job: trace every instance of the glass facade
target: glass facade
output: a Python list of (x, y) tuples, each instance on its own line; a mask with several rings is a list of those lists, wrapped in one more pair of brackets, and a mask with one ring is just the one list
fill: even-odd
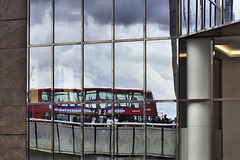
[(180, 1), (181, 9), (181, 25), (180, 27), (181, 35), (187, 35), (185, 34), (195, 33), (201, 30), (207, 29), (218, 25), (230, 23), (230, 22), (239, 20), (239, 12), (237, 8), (240, 5), (238, 0), (182, 0)]
[[(238, 9), (239, 0), (115, 0), (29, 0), (28, 13), (28, 94), (28, 140), (29, 158), (42, 157), (49, 159), (60, 159), (61, 155), (68, 159), (91, 158), (95, 155), (104, 155), (108, 158), (116, 158), (116, 156), (135, 156), (141, 159), (166, 157), (172, 159), (193, 159), (190, 151), (196, 151), (194, 144), (204, 143), (206, 147), (200, 157), (204, 155), (208, 159), (234, 159), (240, 156), (236, 148), (240, 142), (240, 130), (237, 126), (239, 120), (238, 116), (240, 100), (240, 90), (238, 86), (239, 76), (239, 36), (227, 37), (221, 28), (231, 23), (237, 23), (240, 17)], [(202, 31), (212, 29), (218, 38)], [(203, 32), (205, 38), (198, 38), (197, 32)], [(193, 39), (187, 39), (193, 35)]]
[[(29, 158), (45, 156), (51, 159), (59, 159), (61, 154), (69, 159), (77, 157), (88, 159), (89, 155), (102, 154), (109, 156), (137, 156), (141, 158), (152, 157), (166, 157), (176, 159), (176, 110), (177, 102), (176, 89), (177, 60), (176, 21), (170, 21), (170, 17), (176, 20), (176, 1), (172, 0), (73, 0), (29, 0), (28, 13), (29, 19), (28, 62), (28, 113), (29, 119), (28, 138)], [(75, 155), (70, 158), (68, 154)], [(171, 147), (167, 146), (170, 142)]]

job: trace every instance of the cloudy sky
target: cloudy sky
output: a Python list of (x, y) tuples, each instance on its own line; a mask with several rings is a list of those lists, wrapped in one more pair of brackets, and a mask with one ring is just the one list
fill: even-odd
[[(160, 41), (147, 42), (147, 89), (152, 91), (155, 99), (175, 99), (173, 80), (171, 40), (162, 40)], [(134, 88), (143, 89), (143, 42), (123, 42), (115, 44), (115, 83), (117, 88)], [(111, 46), (110, 42), (101, 44), (86, 44), (84, 47), (84, 83), (85, 87), (111, 87), (111, 65), (112, 67)], [(70, 46), (59, 46), (55, 47), (55, 57), (54, 61), (55, 71), (55, 87), (60, 88), (81, 88), (81, 45), (72, 45)], [(81, 2), (77, 0), (57, 0), (55, 10), (55, 43), (70, 42), (81, 42)], [(86, 41), (111, 40), (111, 0), (86, 0), (84, 15), (85, 21), (84, 26), (85, 28), (84, 37)], [(116, 14), (115, 18), (116, 22), (116, 39), (143, 38), (143, 0), (116, 0)], [(50, 0), (31, 0), (30, 33), (30, 44), (46, 44), (51, 42), (51, 4)], [(31, 63), (30, 69), (31, 75), (30, 79), (31, 83), (31, 88), (45, 88), (51, 86), (51, 47), (39, 47), (31, 49)], [(169, 30), (169, 7), (168, 0), (148, 0), (147, 7), (147, 37), (167, 37), (170, 35)], [(167, 113), (171, 118), (175, 117), (175, 103), (158, 103), (159, 112)]]

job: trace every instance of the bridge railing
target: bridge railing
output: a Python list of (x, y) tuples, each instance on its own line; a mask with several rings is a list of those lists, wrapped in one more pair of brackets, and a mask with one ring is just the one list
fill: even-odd
[[(143, 155), (144, 147), (144, 123), (126, 122), (116, 122), (115, 125), (115, 132), (114, 130), (115, 138), (115, 155), (126, 155), (132, 156), (139, 155)], [(147, 123), (147, 155), (159, 157), (166, 157), (175, 158), (175, 144), (176, 124)], [(54, 123), (54, 147), (55, 153), (64, 153), (71, 154), (80, 155), (81, 151), (81, 123), (75, 122), (70, 122), (55, 120)], [(111, 124), (105, 123), (84, 123), (84, 154), (111, 154), (111, 139), (112, 129)], [(30, 149), (43, 151), (47, 152), (51, 152), (52, 147), (51, 146), (51, 120), (39, 119), (30, 118)]]

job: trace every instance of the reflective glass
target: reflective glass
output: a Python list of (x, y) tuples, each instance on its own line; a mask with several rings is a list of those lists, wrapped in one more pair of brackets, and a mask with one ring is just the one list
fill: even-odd
[(115, 65), (116, 75), (115, 82), (116, 88), (135, 88), (142, 89), (143, 87), (143, 43), (141, 42), (130, 42), (126, 43), (116, 43), (115, 48), (116, 57), (115, 60)]
[(84, 9), (85, 13), (84, 16), (85, 16), (84, 20), (84, 24), (85, 30), (84, 28), (85, 34), (84, 33), (85, 38), (83, 38), (87, 41), (109, 40), (111, 39), (111, 9), (112, 1), (110, 0), (88, 0), (84, 2), (85, 10)]
[(211, 12), (210, 11), (210, 1), (206, 0), (208, 1), (205, 1), (205, 28), (209, 28), (210, 26), (210, 19), (211, 21), (210, 16)]
[(239, 11), (240, 1), (238, 0), (233, 0), (233, 22), (235, 20), (239, 20), (240, 18), (240, 9)]
[[(167, 103), (163, 102), (165, 103), (159, 103), (155, 104), (154, 102), (151, 106), (149, 104), (147, 107), (148, 122), (147, 135), (147, 142), (148, 146), (147, 151), (148, 155), (156, 154), (156, 155), (160, 156), (167, 155), (172, 158), (175, 158), (175, 147), (176, 143), (175, 139), (176, 133), (176, 126), (175, 122), (176, 112), (176, 103)], [(153, 109), (157, 106), (157, 111)]]
[(220, 0), (216, 0), (216, 25), (219, 25), (221, 22), (221, 5)]
[[(37, 104), (39, 105), (31, 105), (30, 107), (30, 111), (32, 114), (29, 118), (29, 143), (30, 146), (29, 151), (30, 155), (30, 159), (34, 159), (39, 158), (40, 160), (43, 156), (43, 155), (39, 155), (39, 151), (37, 150), (43, 150), (48, 153), (44, 153), (44, 158), (49, 159), (51, 159), (52, 154), (51, 156), (52, 148), (51, 141), (53, 137), (52, 136), (52, 132), (51, 123), (48, 122), (52, 121), (48, 119), (50, 119), (51, 112), (48, 107), (48, 106), (41, 105)], [(45, 113), (49, 113), (49, 118), (47, 119), (44, 118)], [(55, 144), (57, 145), (57, 137), (55, 140)], [(35, 120), (37, 117), (38, 121)]]
[(170, 20), (169, 1), (167, 0), (148, 0), (147, 3), (147, 37), (166, 37), (170, 36)]
[(240, 156), (240, 153), (235, 148), (239, 148), (240, 138), (240, 128), (238, 125), (240, 121), (240, 116), (239, 118), (240, 110), (240, 101), (220, 101), (214, 103), (214, 107), (215, 115), (214, 114), (215, 120), (215, 131), (214, 129), (215, 137), (215, 141), (214, 145), (216, 146), (216, 157), (220, 157), (223, 159), (238, 159), (236, 158)]
[(195, 32), (196, 30), (196, 0), (191, 0), (189, 6), (190, 4), (190, 21), (189, 24), (190, 22), (189, 28), (190, 26), (190, 32)]
[(211, 27), (214, 26), (215, 26), (215, 5), (211, 4)]
[(181, 9), (182, 7), (181, 12), (182, 12), (181, 15), (181, 19), (182, 31), (182, 35), (187, 34), (188, 32), (188, 1), (184, 0), (182, 0), (182, 1), (181, 5), (182, 3)]
[(151, 91), (152, 91), (155, 100), (162, 99), (174, 99), (176, 98), (174, 88), (174, 79), (173, 74), (174, 76), (174, 71), (176, 72), (176, 68), (175, 71), (173, 68), (173, 63), (176, 63), (172, 51), (171, 40), (162, 40), (160, 41), (153, 41), (147, 42), (147, 89)]
[(81, 1), (79, 0), (59, 0), (55, 1), (55, 27), (54, 25), (55, 31), (55, 42), (59, 43), (64, 42), (80, 42), (81, 40)]
[(115, 5), (115, 10), (116, 29), (115, 34), (116, 32), (116, 39), (123, 39), (142, 38), (143, 36), (143, 0), (116, 0)]
[(198, 6), (197, 11), (197, 30), (200, 30), (201, 28), (201, 23), (200, 25), (201, 21), (201, 11), (200, 0), (198, 0), (197, 3), (197, 8)]
[(228, 22), (234, 21), (235, 19), (235, 11), (239, 9), (237, 9), (235, 8), (239, 6), (234, 6), (239, 3), (237, 1), (236, 4), (234, 0), (225, 0), (224, 3), (225, 7), (224, 5), (224, 10), (225, 18), (224, 16), (225, 23)]
[(30, 44), (41, 44), (50, 43), (51, 41), (51, 11), (52, 13), (51, 6), (51, 0), (40, 0), (42, 1), (36, 0), (30, 0)]
[[(216, 40), (217, 45), (215, 45), (215, 49), (214, 70), (215, 75), (214, 76), (215, 84), (214, 82), (215, 97), (220, 98), (239, 98), (240, 96), (240, 88), (238, 82), (240, 79), (239, 74), (240, 74), (238, 69), (235, 68), (239, 68), (239, 61), (240, 63), (238, 51), (239, 41), (235, 38), (225, 37), (224, 39), (220, 39), (220, 41)], [(225, 50), (228, 49), (230, 50)]]
[(79, 45), (72, 45), (68, 46), (56, 46), (54, 52), (55, 50), (54, 63), (54, 86), (55, 88), (64, 89), (80, 89), (81, 87), (81, 46)]
[[(30, 49), (30, 76), (29, 82), (30, 84), (30, 89), (36, 89), (47, 88), (51, 88), (51, 48), (49, 47), (36, 47)], [(36, 92), (37, 94), (37, 91)]]
[(85, 57), (84, 67), (85, 71), (84, 72), (85, 76), (84, 74), (85, 81), (84, 79), (85, 85), (84, 83), (85, 88), (94, 87), (111, 87), (111, 73), (112, 67), (111, 49), (111, 45), (110, 43), (108, 44), (89, 44), (84, 46), (85, 50), (85, 54), (84, 59)]
[(105, 100), (103, 99), (107, 100), (111, 100), (112, 99), (112, 95), (111, 90), (99, 90), (99, 99)]

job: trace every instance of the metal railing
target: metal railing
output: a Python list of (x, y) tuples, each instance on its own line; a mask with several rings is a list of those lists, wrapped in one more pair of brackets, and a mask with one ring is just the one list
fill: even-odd
[[(55, 120), (54, 123), (55, 136), (53, 138), (51, 135), (51, 120), (30, 118), (30, 149), (48, 152), (51, 152), (51, 143), (48, 143), (47, 139), (54, 139), (55, 143), (54, 148), (54, 153), (64, 153), (77, 155), (81, 155), (81, 141), (80, 137), (81, 123), (65, 121)], [(115, 155), (134, 156), (139, 155), (143, 155), (144, 139), (143, 135), (144, 129), (144, 123), (128, 122), (116, 122), (114, 131), (115, 135), (114, 139), (115, 143)], [(176, 124), (147, 123), (147, 155), (159, 157), (166, 157), (175, 158), (175, 142)], [(106, 123), (84, 123), (85, 132), (84, 137), (84, 154), (102, 154), (111, 155), (112, 144), (112, 140), (111, 136), (112, 132), (112, 124)]]

